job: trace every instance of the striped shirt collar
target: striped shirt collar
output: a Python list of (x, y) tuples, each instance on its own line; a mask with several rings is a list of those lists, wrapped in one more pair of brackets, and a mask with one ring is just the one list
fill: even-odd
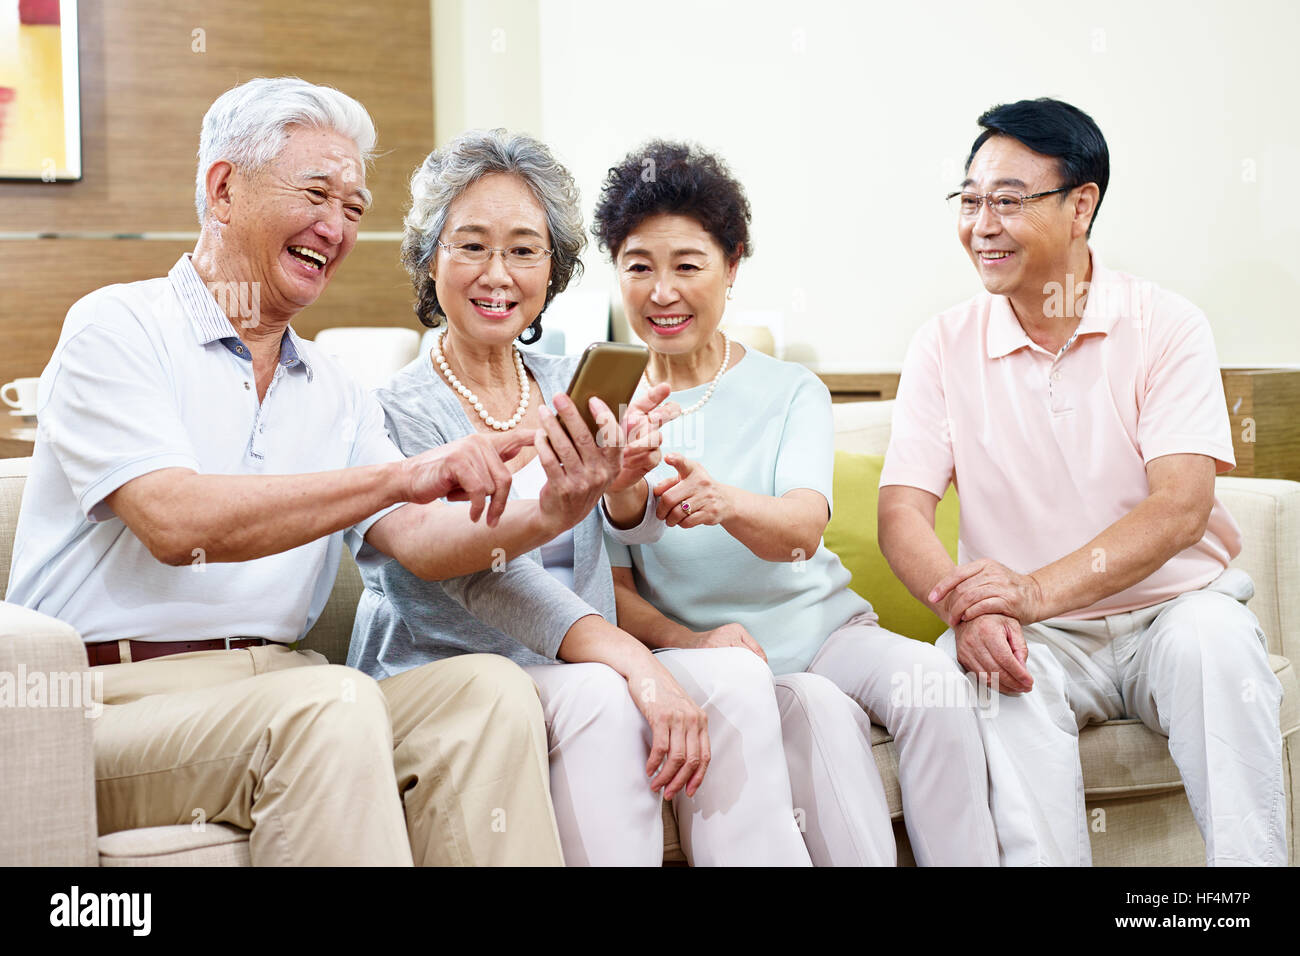
[[(226, 313), (218, 302), (220, 297), (232, 314), (252, 316), (256, 308), (254, 299), (243, 289), (233, 288), (211, 289), (205, 284), (192, 265), (191, 252), (182, 255), (169, 272), (168, 278), (194, 331), (200, 346), (218, 342), (239, 358), (251, 362), (251, 355), (247, 347), (239, 337)], [(287, 369), (302, 368), (310, 382), (313, 377), (313, 371), (301, 346), (301, 341), (291, 327), (287, 327), (281, 339), (279, 363)]]

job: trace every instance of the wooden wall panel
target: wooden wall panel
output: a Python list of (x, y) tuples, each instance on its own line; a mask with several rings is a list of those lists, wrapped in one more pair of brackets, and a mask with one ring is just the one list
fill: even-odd
[(1230, 418), (1236, 468), (1231, 474), (1243, 477), (1281, 478), (1300, 481), (1300, 386), (1300, 369), (1257, 368), (1253, 369), (1222, 369), (1222, 379)]
[[(123, 240), (56, 239), (0, 242), (0, 283), (4, 304), (0, 317), (0, 383), (19, 377), (39, 375), (50, 358), (68, 308), (82, 296), (102, 286), (165, 275), (180, 254), (193, 248), (193, 242)], [(292, 327), (310, 339), (322, 328), (347, 325), (400, 326), (423, 329), (412, 312), (413, 295), (408, 277), (398, 262), (399, 243), (394, 241), (359, 241), (316, 304), (299, 314)]]
[(400, 243), (396, 241), (371, 241), (358, 243), (334, 276), (327, 290), (315, 304), (298, 315), (292, 324), (299, 334), (312, 339), (322, 328), (340, 326), (401, 326), (423, 331), (424, 327), (414, 315), (414, 294), (409, 277), (399, 262)]
[[(0, 231), (77, 231), (138, 232), (196, 230), (193, 195), (198, 136), (203, 113), (220, 93), (239, 82), (258, 76), (293, 75), (341, 89), (367, 106), (378, 127), (381, 155), (367, 181), (377, 202), (365, 219), (366, 230), (399, 230), (409, 175), (433, 146), (430, 5), (422, 0), (320, 0), (310, 6), (254, 0), (214, 0), (204, 3), (169, 0), (81, 0), (80, 15), (83, 181), (75, 183), (0, 183)], [(202, 29), (205, 52), (193, 52), (194, 30)]]
[(164, 275), (181, 252), (191, 249), (194, 243), (49, 239), (21, 241), (0, 241), (0, 289), (4, 289), (0, 318), (0, 340), (6, 344), (0, 355), (0, 381), (41, 374), (58, 340), (62, 322), (69, 307), (85, 294), (104, 285)]
[[(54, 233), (55, 239), (0, 239), (0, 382), (41, 372), (55, 344), (67, 309), (80, 296), (105, 284), (163, 275), (193, 240), (118, 240), (77, 237), (78, 232), (120, 234), (196, 232), (193, 195), (199, 128), (203, 114), (221, 91), (255, 76), (293, 75), (339, 88), (360, 100), (376, 119), (381, 155), (367, 179), (376, 203), (362, 223), (366, 232), (398, 232), (410, 173), (433, 146), (430, 5), (422, 0), (378, 0), (363, 5), (345, 0), (323, 0), (309, 8), (251, 0), (185, 0), (81, 0), (80, 19), (83, 181), (75, 183), (0, 183), (0, 233)], [(410, 310), (410, 284), (397, 262), (397, 242), (360, 241), (321, 300), (294, 323), (305, 336), (331, 325), (418, 325)]]

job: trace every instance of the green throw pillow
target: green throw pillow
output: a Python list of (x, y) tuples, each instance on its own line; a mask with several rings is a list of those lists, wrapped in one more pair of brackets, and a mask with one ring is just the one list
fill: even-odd
[[(834, 513), (824, 535), (825, 546), (837, 554), (852, 576), (851, 588), (870, 602), (884, 628), (909, 637), (932, 643), (946, 630), (946, 625), (923, 604), (915, 599), (893, 573), (879, 549), (877, 534), (877, 505), (879, 481), (883, 462), (883, 455), (865, 455), (836, 451), (833, 483)], [(958, 499), (951, 486), (936, 509), (936, 531), (952, 558), (956, 561), (959, 521)]]

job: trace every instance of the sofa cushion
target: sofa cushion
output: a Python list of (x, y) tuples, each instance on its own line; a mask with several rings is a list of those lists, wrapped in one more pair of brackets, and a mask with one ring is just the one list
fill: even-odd
[[(834, 513), (824, 535), (824, 545), (838, 555), (852, 576), (850, 587), (872, 604), (883, 628), (916, 639), (933, 643), (947, 627), (928, 607), (916, 600), (892, 572), (877, 544), (877, 498), (883, 456), (836, 451), (833, 483)], [(936, 531), (952, 558), (956, 560), (959, 517), (958, 500), (951, 486), (936, 510)]]
[(832, 405), (836, 449), (857, 454), (869, 454), (884, 455), (889, 441), (894, 400), (836, 403)]
[(309, 649), (321, 653), (333, 664), (345, 664), (358, 603), (364, 588), (358, 568), (349, 550), (345, 547), (342, 552), (338, 574), (326, 606), (312, 628), (297, 645), (300, 649)]
[(119, 831), (101, 836), (99, 840), (100, 865), (120, 867), (139, 866), (251, 866), (247, 831), (227, 824), (206, 823), (197, 829), (191, 825), (158, 826)]

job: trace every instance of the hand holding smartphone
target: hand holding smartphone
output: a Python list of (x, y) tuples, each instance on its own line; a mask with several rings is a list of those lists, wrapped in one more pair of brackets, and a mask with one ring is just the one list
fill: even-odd
[(589, 407), (589, 398), (599, 397), (616, 416), (621, 418), (622, 411), (631, 401), (648, 362), (648, 351), (643, 347), (620, 343), (601, 342), (590, 345), (583, 353), (566, 392), (594, 437), (598, 437), (598, 427)]

